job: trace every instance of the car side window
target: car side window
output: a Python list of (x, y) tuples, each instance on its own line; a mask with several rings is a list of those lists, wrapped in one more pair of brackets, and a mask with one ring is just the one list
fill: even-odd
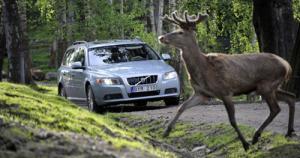
[(62, 65), (67, 66), (68, 66), (71, 59), (71, 56), (74, 51), (74, 49), (69, 49), (65, 54), (64, 59), (63, 57)]
[(81, 62), (82, 65), (85, 65), (85, 55), (84, 48), (80, 47), (78, 48), (77, 48), (73, 54), (75, 55), (72, 55), (72, 62), (70, 63), (77, 62)]

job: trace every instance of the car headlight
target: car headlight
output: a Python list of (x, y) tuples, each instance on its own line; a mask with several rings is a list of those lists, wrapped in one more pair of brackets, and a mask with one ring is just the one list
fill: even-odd
[(99, 79), (96, 79), (96, 83), (104, 85), (120, 85), (121, 83), (119, 79), (117, 78), (103, 78)]
[(174, 71), (170, 71), (172, 72), (168, 72), (163, 75), (163, 79), (165, 80), (169, 80), (172, 79), (177, 78), (177, 73)]

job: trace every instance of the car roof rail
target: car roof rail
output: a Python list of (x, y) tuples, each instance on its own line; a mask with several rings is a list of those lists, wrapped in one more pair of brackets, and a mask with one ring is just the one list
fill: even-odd
[(72, 45), (85, 44), (87, 45), (89, 43), (86, 41), (76, 41), (72, 43)]

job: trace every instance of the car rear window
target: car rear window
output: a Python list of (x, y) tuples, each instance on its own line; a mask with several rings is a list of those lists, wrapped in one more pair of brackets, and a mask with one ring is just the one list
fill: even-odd
[(141, 45), (120, 45), (110, 46), (100, 47), (90, 48), (88, 53), (89, 57), (89, 62), (91, 66), (94, 66), (106, 64), (111, 64), (125, 62), (130, 62), (148, 60), (160, 60), (159, 56), (148, 46), (144, 44), (139, 44)]

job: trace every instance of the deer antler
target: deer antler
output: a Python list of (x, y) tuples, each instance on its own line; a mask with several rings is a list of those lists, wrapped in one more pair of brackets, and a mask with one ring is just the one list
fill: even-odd
[(184, 16), (185, 20), (179, 17), (178, 18), (177, 11), (175, 11), (171, 13), (171, 16), (167, 15), (166, 15), (162, 18), (167, 21), (175, 24), (180, 26), (183, 29), (196, 29), (196, 25), (206, 19), (209, 16), (206, 14), (202, 14), (198, 13), (196, 17), (196, 15), (193, 15), (189, 16), (187, 11), (184, 11)]

